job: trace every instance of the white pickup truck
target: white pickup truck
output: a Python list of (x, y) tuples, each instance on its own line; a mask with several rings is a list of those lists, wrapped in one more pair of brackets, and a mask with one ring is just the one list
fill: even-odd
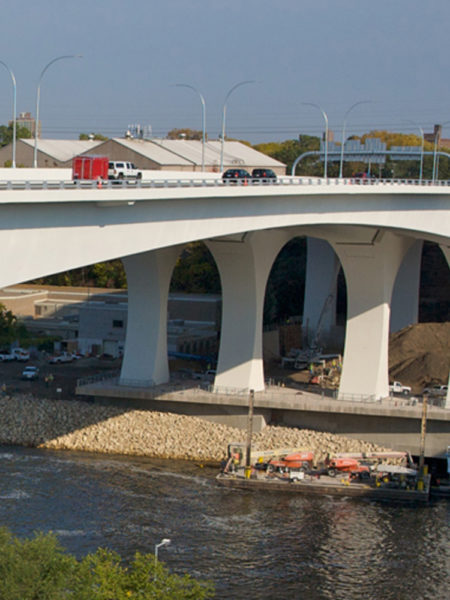
[(49, 362), (50, 364), (54, 364), (72, 362), (73, 360), (73, 355), (66, 352), (62, 352), (64, 353), (54, 355), (49, 358)]
[(412, 391), (411, 387), (407, 386), (404, 385), (397, 381), (395, 381), (390, 385), (389, 386), (389, 391), (391, 394), (395, 394), (410, 395)]

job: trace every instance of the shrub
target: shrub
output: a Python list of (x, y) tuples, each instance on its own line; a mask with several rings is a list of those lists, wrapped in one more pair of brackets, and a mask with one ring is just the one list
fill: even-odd
[(215, 596), (212, 582), (198, 581), (188, 575), (180, 576), (172, 573), (161, 563), (155, 563), (154, 555), (137, 553), (130, 564), (125, 564), (119, 555), (114, 552), (101, 548), (79, 561), (65, 551), (53, 534), (35, 533), (34, 537), (28, 540), (21, 540), (15, 537), (4, 527), (0, 531), (0, 599), (5, 600), (129, 600), (130, 598), (170, 600), (206, 600)]

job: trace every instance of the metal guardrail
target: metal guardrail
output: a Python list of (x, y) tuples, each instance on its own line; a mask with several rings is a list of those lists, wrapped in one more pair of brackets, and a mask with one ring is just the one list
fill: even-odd
[(155, 384), (154, 380), (150, 379), (146, 380), (139, 380), (122, 378), (118, 378), (117, 383), (120, 386), (126, 387), (147, 388), (154, 388), (156, 384)]
[[(257, 392), (256, 396), (275, 402), (281, 399), (293, 402), (299, 399), (299, 395), (305, 392), (317, 397), (339, 402), (350, 402), (361, 405), (368, 404), (401, 407), (414, 407), (422, 403), (422, 398), (414, 396), (407, 397), (391, 397), (379, 398), (374, 395), (352, 394), (339, 394), (338, 390), (324, 390), (313, 392), (301, 389), (291, 391), (278, 385), (272, 380), (266, 380), (266, 390)], [(121, 379), (119, 371), (106, 374), (99, 374), (83, 378), (77, 379), (77, 387), (105, 382), (120, 387), (131, 387), (145, 389), (152, 392), (152, 397), (157, 398), (160, 392), (166, 393), (170, 392), (186, 394), (200, 394), (205, 392), (217, 395), (247, 397), (251, 391), (247, 388), (237, 388), (216, 386), (212, 383), (200, 385), (192, 388), (180, 389), (174, 382), (158, 385), (152, 380)], [(433, 398), (429, 404), (430, 408), (437, 408), (446, 409), (446, 398)]]
[(40, 181), (26, 180), (0, 181), (0, 191), (23, 190), (31, 191), (36, 190), (69, 190), (92, 189), (150, 189), (173, 188), (202, 188), (233, 187), (237, 186), (246, 187), (270, 187), (300, 185), (327, 186), (369, 185), (371, 186), (404, 185), (418, 187), (427, 187), (431, 186), (442, 187), (450, 187), (450, 180), (439, 181), (406, 179), (375, 179), (329, 178), (325, 179), (317, 177), (279, 177), (275, 180), (238, 180), (234, 181), (218, 179), (165, 179), (143, 180), (105, 180), (100, 183), (94, 180), (82, 180)]
[(111, 382), (115, 379), (119, 379), (119, 371), (112, 372), (99, 374), (98, 374), (77, 379), (76, 386), (78, 387), (84, 385), (88, 385), (102, 382), (107, 380)]
[(383, 399), (378, 398), (374, 395), (352, 394), (347, 393), (341, 394), (337, 393), (333, 395), (333, 398), (339, 401), (366, 403), (374, 404), (375, 403), (381, 403)]
[(143, 380), (121, 378), (119, 370), (118, 371), (105, 374), (98, 374), (78, 379), (76, 383), (77, 387), (81, 386), (101, 383), (106, 381), (110, 384), (126, 387), (147, 388), (154, 388), (156, 385), (153, 379)]

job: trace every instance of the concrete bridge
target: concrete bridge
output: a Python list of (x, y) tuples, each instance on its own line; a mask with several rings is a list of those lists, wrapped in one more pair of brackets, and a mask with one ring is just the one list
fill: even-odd
[(185, 244), (203, 239), (216, 260), (222, 283), (223, 311), (216, 388), (263, 391), (262, 322), (266, 282), (277, 254), (290, 239), (300, 235), (327, 241), (341, 262), (347, 283), (348, 309), (343, 369), (339, 393), (342, 399), (367, 396), (380, 398), (388, 396), (388, 343), (390, 308), (394, 283), (405, 256), (418, 239), (438, 243), (450, 262), (450, 186), (420, 182), (381, 181), (362, 186), (352, 180), (285, 177), (270, 185), (224, 185), (220, 179), (162, 179), (122, 185), (109, 185), (98, 188), (90, 182), (50, 181), (0, 181), (0, 245), (3, 255), (0, 282), (1, 287), (102, 261), (121, 258), (125, 264), (129, 293), (129, 317), (121, 379), (138, 385), (161, 384), (169, 380), (166, 333), (168, 289), (175, 261)]

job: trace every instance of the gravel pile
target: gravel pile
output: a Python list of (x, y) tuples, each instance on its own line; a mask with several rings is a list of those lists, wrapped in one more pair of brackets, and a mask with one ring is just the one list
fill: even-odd
[[(95, 405), (75, 400), (71, 401), (40, 399), (24, 395), (0, 398), (0, 443), (24, 446), (63, 450), (71, 450), (176, 459), (217, 462), (225, 457), (227, 445), (231, 442), (246, 441), (246, 431), (205, 421), (199, 418), (167, 413)], [(373, 444), (328, 433), (276, 426), (267, 426), (263, 431), (253, 436), (252, 445), (260, 450), (284, 447), (299, 447), (313, 451), (317, 462), (322, 461), (328, 452), (366, 452), (383, 449)]]

